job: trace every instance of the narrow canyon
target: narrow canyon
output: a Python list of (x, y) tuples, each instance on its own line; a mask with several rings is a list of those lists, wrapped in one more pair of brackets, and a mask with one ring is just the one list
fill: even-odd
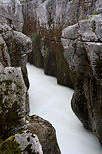
[[(75, 153), (82, 154), (101, 154), (102, 136), (102, 0), (0, 0), (0, 154), (33, 154), (77, 154)], [(28, 61), (31, 64), (27, 64)]]

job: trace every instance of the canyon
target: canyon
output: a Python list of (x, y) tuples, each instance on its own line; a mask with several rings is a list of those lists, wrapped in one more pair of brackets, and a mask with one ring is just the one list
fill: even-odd
[[(29, 86), (29, 82), (26, 65), (27, 61), (27, 53), (29, 62), (40, 68), (44, 68), (44, 74), (53, 76), (57, 78), (57, 83), (74, 89), (74, 93), (71, 102), (72, 109), (85, 128), (94, 133), (98, 138), (101, 144), (102, 142), (102, 103), (102, 4), (101, 0), (44, 0), (46, 1), (38, 0), (0, 0), (0, 122), (0, 140), (1, 138), (0, 150), (7, 150), (3, 147), (6, 147), (9, 140), (13, 148), (15, 140), (16, 140), (15, 148), (18, 149), (18, 153), (27, 151), (44, 154), (50, 153), (55, 154), (60, 153), (56, 138), (55, 131), (51, 124), (45, 120), (37, 116), (29, 116), (29, 97), (28, 92)], [(25, 142), (19, 149), (17, 145), (22, 143), (22, 137)], [(26, 137), (30, 138), (31, 142), (27, 141)], [(35, 137), (31, 136), (35, 133)]]

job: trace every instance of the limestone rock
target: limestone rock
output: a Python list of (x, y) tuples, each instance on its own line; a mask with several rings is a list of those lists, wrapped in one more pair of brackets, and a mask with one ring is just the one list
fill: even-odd
[(102, 13), (102, 1), (100, 0), (98, 0), (98, 2), (97, 0), (95, 4), (96, 8), (96, 15), (98, 13)]
[[(53, 153), (60, 154), (60, 151), (57, 143), (55, 131), (53, 127), (49, 123), (44, 120), (42, 120), (36, 116), (34, 116), (30, 119), (29, 115), (28, 117), (29, 111), (29, 98), (27, 89), (29, 88), (29, 83), (27, 73), (26, 65), (27, 59), (27, 55), (32, 49), (32, 44), (31, 39), (22, 33), (22, 25), (23, 21), (22, 14), (22, 8), (21, 3), (25, 3), (25, 2), (17, 0), (14, 1), (10, 0), (8, 1), (4, 0), (0, 5), (0, 11), (2, 18), (2, 20), (0, 17), (0, 122), (0, 153), (16, 153), (20, 154), (31, 153), (37, 153), (41, 154), (45, 153)], [(18, 25), (19, 21), (21, 23)], [(35, 3), (37, 2), (36, 0)]]
[(27, 130), (26, 131), (22, 131), (22, 133), (15, 134), (14, 136), (11, 136), (5, 140), (6, 141), (1, 142), (0, 147), (0, 153), (10, 153), (25, 154), (31, 153), (36, 154), (43, 154), (42, 149), (42, 147), (36, 134), (33, 134), (29, 132), (29, 134)]
[(31, 133), (27, 130), (25, 131), (20, 134), (18, 133), (19, 134), (15, 134), (15, 139), (20, 146), (20, 148), (21, 148), (23, 152), (21, 153), (34, 153), (43, 154), (42, 147), (36, 134), (33, 134)]
[(11, 66), (10, 57), (9, 52), (8, 54), (8, 49), (4, 40), (1, 34), (0, 35), (0, 62), (5, 66)]
[(4, 1), (0, 1), (0, 23), (5, 23), (13, 29), (18, 31), (22, 31), (23, 23), (22, 7), (22, 6), (19, 0), (13, 0), (15, 1), (11, 0), (7, 1), (9, 0), (2, 0)]
[[(75, 36), (74, 34), (77, 28), (78, 27), (73, 24), (75, 24), (80, 20), (85, 18), (93, 12), (94, 13), (95, 13), (95, 9), (101, 8), (100, 4), (102, 3), (100, 2), (95, 3), (95, 0), (65, 0), (48, 0), (44, 1), (38, 0), (32, 0), (25, 3), (23, 4), (23, 8), (24, 24), (23, 29), (24, 33), (31, 37), (33, 42), (33, 48), (32, 53), (29, 54), (29, 62), (37, 66), (38, 67), (44, 67), (44, 70), (45, 74), (50, 75), (57, 77), (57, 82), (60, 84), (68, 86), (72, 88), (73, 88), (73, 86), (72, 77), (74, 80), (74, 76), (72, 73), (69, 68), (69, 66), (64, 56), (63, 57), (64, 50), (61, 43), (61, 37), (62, 31), (65, 27), (69, 26), (74, 25), (75, 27), (72, 32), (72, 35)], [(91, 33), (88, 32), (88, 34), (84, 33), (85, 36), (82, 37), (87, 40), (86, 35), (89, 39), (91, 38), (97, 40), (97, 36), (91, 30)], [(67, 35), (71, 35), (69, 34), (67, 33)], [(101, 32), (100, 35), (101, 37)]]
[[(64, 29), (62, 35), (62, 42), (65, 50), (64, 54), (68, 62), (71, 69), (74, 73), (76, 77), (76, 86), (74, 94), (72, 100), (71, 105), (72, 103), (72, 108), (74, 112), (81, 121), (83, 123), (84, 127), (88, 129), (94, 133), (99, 139), (102, 144), (102, 129), (101, 125), (102, 119), (101, 113), (102, 107), (102, 92), (101, 94), (102, 88), (102, 47), (101, 34), (102, 14), (97, 14), (99, 15), (93, 15), (89, 17), (78, 22), (78, 25), (76, 30), (75, 28), (77, 24), (75, 25), (70, 26)], [(97, 3), (96, 1), (97, 5), (98, 7), (98, 1)], [(75, 34), (74, 36), (71, 34)], [(72, 32), (75, 31), (75, 33)]]
[[(29, 83), (27, 71), (26, 67), (27, 59), (27, 53), (31, 52), (32, 47), (32, 43), (30, 39), (31, 38), (29, 38), (23, 34), (23, 33), (12, 30), (13, 29), (8, 26), (8, 25), (4, 23), (5, 24), (0, 24), (0, 61), (4, 67), (21, 67), (21, 69), (24, 81), (27, 88), (29, 88)], [(29, 108), (28, 95), (26, 91), (26, 109), (27, 115), (29, 112)]]
[(26, 65), (27, 60), (27, 56), (26, 54), (30, 52), (31, 52), (32, 46), (32, 44), (30, 38), (26, 36), (22, 33), (21, 32), (13, 31), (8, 25), (4, 24), (0, 24), (1, 41), (0, 45), (1, 51), (1, 61), (4, 66), (10, 66), (17, 67), (21, 67), (25, 83), (28, 89), (29, 85), (27, 74)]
[(60, 150), (57, 143), (55, 132), (55, 130), (51, 124), (47, 121), (35, 115), (34, 116), (28, 117), (27, 116), (28, 123), (27, 121), (26, 127), (20, 130), (16, 130), (15, 133), (11, 134), (13, 135), (11, 136), (4, 141), (3, 140), (0, 144), (0, 153), (8, 153), (12, 152), (12, 153), (16, 152), (20, 154), (30, 153), (47, 154), (61, 154)]
[(23, 80), (22, 73), (20, 68), (6, 67), (2, 72), (0, 75), (0, 122), (0, 137), (1, 135), (3, 139), (9, 135), (9, 133), (13, 131), (13, 129), (20, 129), (20, 127), (24, 127), (25, 123), (26, 107), (25, 109), (26, 92), (27, 90)]
[(61, 153), (59, 147), (57, 143), (56, 134), (54, 127), (47, 121), (35, 115), (28, 118), (29, 123), (27, 127), (28, 131), (29, 129), (31, 133), (32, 131), (32, 133), (37, 135), (42, 146), (43, 153), (46, 154), (54, 154), (52, 153), (56, 154), (60, 154)]

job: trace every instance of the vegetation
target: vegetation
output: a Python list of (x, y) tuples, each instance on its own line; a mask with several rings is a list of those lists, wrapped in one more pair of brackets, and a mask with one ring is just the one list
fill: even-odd
[(38, 43), (40, 41), (40, 37), (39, 33), (34, 33), (31, 38), (33, 43)]
[(93, 15), (95, 15), (100, 14), (96, 11), (93, 11), (92, 14)]
[(80, 20), (80, 21), (91, 20), (91, 17), (87, 17), (85, 18)]
[(0, 144), (0, 154), (21, 154), (21, 150), (18, 143), (16, 141), (14, 136), (12, 136), (10, 137), (4, 141)]

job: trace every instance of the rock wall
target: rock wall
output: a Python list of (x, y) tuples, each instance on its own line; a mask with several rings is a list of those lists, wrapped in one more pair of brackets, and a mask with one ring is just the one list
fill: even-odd
[[(99, 0), (100, 1), (96, 1), (95, 5), (94, 10), (89, 16), (82, 19), (77, 22), (76, 24), (69, 26), (63, 30), (62, 35), (62, 41), (64, 49), (65, 49), (64, 54), (68, 62), (70, 68), (73, 72), (75, 74), (76, 80), (76, 86), (74, 94), (71, 102), (72, 108), (74, 112), (83, 124), (85, 128), (86, 128), (94, 133), (99, 139), (102, 144), (102, 91), (102, 2)], [(93, 1), (92, 5), (95, 2)]]
[(32, 51), (32, 43), (31, 39), (22, 33), (23, 27), (23, 21), (22, 6), (19, 0), (13, 0), (6, 1), (8, 0), (0, 1), (0, 153), (33, 153), (46, 154), (50, 153), (61, 154), (56, 139), (55, 130), (51, 124), (43, 119), (37, 116), (29, 117), (29, 100), (28, 93), (29, 83), (26, 66), (27, 60), (27, 54)]
[[(69, 68), (68, 64), (66, 60), (63, 55), (64, 50), (62, 45), (61, 42), (61, 37), (62, 29), (67, 26), (71, 21), (72, 23), (72, 18), (68, 19), (70, 18), (64, 15), (68, 13), (68, 8), (71, 12), (70, 4), (73, 9), (73, 14), (76, 14), (76, 9), (75, 9), (77, 4), (75, 3), (63, 1), (56, 1), (48, 0), (43, 3), (41, 1), (31, 0), (32, 1), (27, 1), (27, 3), (23, 3), (23, 9), (24, 21), (23, 32), (32, 38), (33, 44), (33, 50), (31, 54), (29, 56), (29, 61), (38, 67), (44, 67), (44, 70), (45, 74), (50, 75), (58, 77), (57, 78), (58, 83), (68, 86), (72, 88), (73, 88), (73, 84), (72, 81), (73, 75)], [(74, 19), (77, 21), (77, 18)], [(73, 22), (75, 22), (74, 20), (73, 18)], [(61, 8), (61, 10), (58, 9)]]
[[(26, 4), (23, 5), (24, 25), (23, 29), (25, 34), (31, 37), (33, 42), (33, 52), (29, 57), (29, 61), (38, 67), (44, 67), (45, 74), (56, 76), (58, 83), (65, 85), (69, 87), (73, 87), (73, 80), (75, 87), (75, 92), (72, 99), (72, 108), (75, 113), (81, 121), (83, 123), (84, 127), (90, 130), (97, 135), (101, 142), (102, 139), (101, 134), (102, 134), (101, 129), (101, 120), (102, 122), (101, 113), (102, 96), (101, 92), (102, 86), (101, 88), (102, 82), (102, 69), (101, 71), (102, 63), (102, 53), (101, 49), (102, 39), (101, 40), (102, 34), (102, 4), (101, 0), (56, 0), (48, 0), (42, 1), (38, 0), (28, 0)], [(62, 36), (62, 44), (61, 41), (61, 34)]]
[(66, 27), (73, 24), (77, 23), (80, 20), (84, 18), (94, 11), (95, 7), (95, 0), (44, 0), (46, 1), (38, 0), (28, 0), (25, 2), (23, 2), (23, 11), (24, 21), (23, 32), (27, 35), (32, 38), (33, 44), (33, 49), (31, 53), (29, 55), (29, 60), (30, 62), (38, 67), (43, 67), (44, 69), (45, 74), (54, 76), (58, 79), (57, 80), (58, 83), (69, 87), (74, 88), (74, 84), (75, 82), (73, 73), (70, 71), (69, 66), (64, 56), (63, 57), (64, 50), (61, 42), (61, 38), (62, 30)]

